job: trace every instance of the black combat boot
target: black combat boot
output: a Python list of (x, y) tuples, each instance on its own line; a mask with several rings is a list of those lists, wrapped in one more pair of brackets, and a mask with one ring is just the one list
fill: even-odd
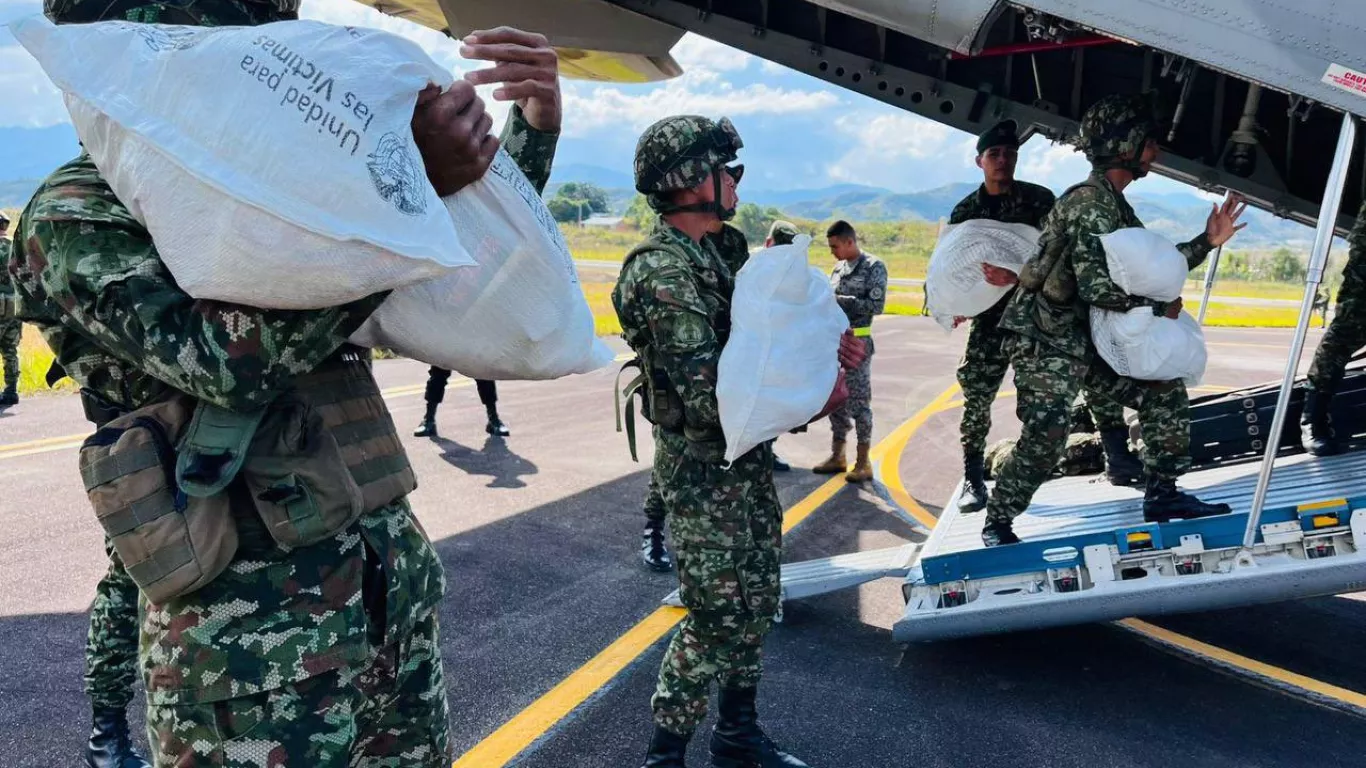
[(645, 565), (652, 570), (660, 572), (669, 572), (673, 566), (670, 554), (666, 545), (663, 521), (649, 520), (646, 524), (642, 537), (641, 550), (641, 558)]
[(0, 395), (0, 408), (4, 408), (11, 407), (18, 404), (19, 399), (15, 385), (11, 385), (6, 387)]
[(439, 404), (428, 402), (423, 420), (418, 428), (413, 433), (415, 437), (430, 437), (434, 438), (438, 437), (438, 433), (435, 418), (438, 405)]
[(1148, 522), (1164, 523), (1176, 519), (1193, 519), (1231, 513), (1231, 507), (1226, 504), (1208, 504), (1191, 495), (1178, 490), (1175, 481), (1150, 474), (1147, 479), (1144, 503), (1144, 519)]
[(773, 471), (784, 472), (790, 471), (791, 467), (788, 463), (783, 460), (774, 452), (773, 459)]
[(758, 727), (756, 707), (757, 688), (731, 688), (721, 687), (718, 696), (718, 721), (713, 731), (710, 747), (713, 768), (810, 768), (807, 764), (783, 751)]
[(1008, 521), (1003, 522), (988, 520), (985, 524), (981, 535), (985, 546), (989, 547), (1003, 546), (1017, 544), (1021, 541), (1013, 531), (1012, 523)]
[(982, 453), (964, 455), (964, 485), (962, 494), (959, 501), (959, 510), (964, 513), (980, 511), (986, 507), (988, 499), (988, 492), (985, 480), (985, 462)]
[(691, 735), (684, 736), (672, 733), (666, 729), (656, 726), (644, 764), (642, 768), (686, 768), (685, 757), (687, 748)]
[(124, 709), (94, 709), (93, 714), (93, 725), (87, 749), (85, 761), (88, 768), (151, 768), (150, 764), (133, 751), (126, 715)]
[(1128, 449), (1128, 428), (1121, 427), (1100, 432), (1105, 455), (1106, 478), (1112, 486), (1137, 486), (1143, 482), (1145, 475), (1143, 462)]
[(500, 420), (496, 405), (491, 404), (486, 406), (488, 421), (486, 427), (486, 432), (491, 435), (505, 437), (510, 436), (510, 429)]
[(1334, 436), (1329, 413), (1332, 397), (1331, 393), (1319, 393), (1313, 388), (1306, 390), (1303, 413), (1301, 420), (1301, 435), (1304, 448), (1313, 456), (1332, 456), (1340, 452), (1340, 448)]

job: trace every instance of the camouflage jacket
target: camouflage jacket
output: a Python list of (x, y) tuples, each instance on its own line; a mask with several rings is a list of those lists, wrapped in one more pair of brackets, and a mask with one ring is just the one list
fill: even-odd
[[(190, 298), (177, 287), (147, 232), (119, 201), (84, 154), (47, 178), (25, 210), (10, 265), (25, 318), (38, 325), (65, 370), (83, 386), (132, 409), (175, 389), (230, 409), (250, 409), (268, 402), (289, 388), (293, 379), (332, 355), (384, 297), (378, 295), (340, 308), (312, 311), (270, 311)], [(237, 509), (241, 540), (237, 556), (225, 572), (203, 589), (161, 605), (148, 605), (142, 629), (142, 664), (149, 701), (165, 705), (222, 700), (264, 691), (368, 659), (372, 651), (361, 594), (365, 563), (375, 557), (384, 567), (387, 641), (403, 637), (440, 602), (445, 583), (441, 562), (403, 499), (368, 514), (333, 540), (287, 552), (276, 547), (252, 513)], [(539, 189), (546, 183), (557, 136), (535, 132), (515, 110), (503, 142)]]
[[(1101, 237), (1120, 229), (1144, 226), (1120, 191), (1115, 189), (1102, 172), (1093, 172), (1087, 184), (1074, 187), (1065, 192), (1044, 221), (1041, 244), (1061, 238), (1067, 242), (1059, 268), (1066, 276), (1075, 278), (1076, 294), (1073, 301), (1066, 306), (1053, 303), (1040, 292), (1017, 290), (1007, 306), (1000, 322), (1002, 328), (1040, 340), (1073, 357), (1089, 360), (1094, 350), (1090, 336), (1088, 306), (1123, 312), (1142, 306), (1159, 308), (1163, 303), (1127, 294), (1111, 280)], [(1203, 233), (1179, 247), (1192, 269), (1200, 264), (1212, 249), (1207, 237)]]
[(4, 266), (8, 263), (12, 245), (10, 238), (4, 236), (0, 236), (0, 295), (12, 295), (14, 291), (12, 280)]
[(831, 271), (830, 283), (839, 305), (848, 317), (852, 328), (865, 328), (871, 326), (873, 318), (884, 311), (888, 279), (887, 267), (878, 258), (862, 252), (859, 257), (850, 261), (839, 262)]
[(725, 224), (720, 232), (708, 235), (707, 238), (716, 249), (722, 260), (730, 270), (732, 275), (736, 275), (748, 260), (750, 255), (747, 239), (741, 230), (729, 224)]
[(722, 349), (729, 338), (734, 280), (731, 270), (716, 249), (714, 235), (698, 243), (660, 218), (642, 247), (646, 248), (624, 266), (612, 295), (625, 340), (638, 355), (647, 356), (664, 371), (683, 406), (683, 433), (694, 443), (722, 439), (716, 392), (718, 364)]
[[(1045, 218), (1055, 205), (1055, 197), (1051, 190), (1042, 186), (1025, 182), (1015, 181), (1006, 193), (1001, 195), (989, 195), (984, 184), (959, 202), (952, 211), (948, 223), (953, 226), (971, 220), (985, 219), (1006, 223), (1024, 224), (1041, 229)], [(994, 306), (974, 319), (978, 322), (998, 322), (1014, 291), (1003, 296)]]
[[(1348, 237), (1349, 254), (1343, 270), (1344, 289), (1351, 282), (1352, 288), (1347, 291), (1348, 295), (1355, 296), (1359, 290), (1366, 286), (1366, 202), (1364, 200), (1355, 223)], [(1338, 295), (1340, 301), (1343, 296), (1344, 292), (1341, 288)]]

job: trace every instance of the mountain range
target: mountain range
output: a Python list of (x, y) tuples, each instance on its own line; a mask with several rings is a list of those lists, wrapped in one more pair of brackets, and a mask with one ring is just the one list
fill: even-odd
[[(888, 221), (912, 219), (934, 222), (947, 217), (955, 204), (975, 188), (974, 183), (958, 183), (916, 192), (896, 192), (885, 188), (855, 184), (840, 184), (819, 188), (787, 189), (742, 188), (742, 200), (775, 208), (789, 216), (819, 221), (840, 217), (856, 221)], [(75, 133), (69, 123), (42, 128), (0, 127), (0, 207), (21, 207), (44, 176), (80, 151)], [(1177, 241), (1187, 239), (1202, 229), (1210, 204), (1192, 193), (1145, 194), (1137, 189), (1129, 195), (1137, 213), (1147, 226)], [(568, 181), (589, 182), (607, 190), (613, 211), (622, 213), (635, 195), (630, 172), (577, 161), (583, 154), (575, 151), (568, 162), (555, 166), (547, 194), (553, 194), (558, 185)], [(1259, 249), (1283, 246), (1305, 251), (1313, 233), (1308, 227), (1250, 208), (1245, 218), (1249, 226), (1235, 240), (1239, 247)]]

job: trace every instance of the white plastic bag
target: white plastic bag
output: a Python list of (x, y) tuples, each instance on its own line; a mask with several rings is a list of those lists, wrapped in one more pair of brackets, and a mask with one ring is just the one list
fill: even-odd
[(1137, 227), (1122, 229), (1099, 237), (1105, 250), (1111, 279), (1128, 294), (1163, 301), (1173, 301), (1180, 297), (1189, 272), (1187, 259), (1170, 240), (1148, 229)]
[(927, 302), (930, 314), (946, 329), (952, 329), (953, 317), (974, 317), (989, 309), (1008, 293), (1011, 288), (994, 286), (986, 282), (982, 270), (982, 264), (989, 264), (1017, 273), (1038, 250), (1040, 230), (1024, 224), (1011, 224), (982, 219), (969, 221), (946, 228), (931, 257), (926, 278)]
[(300, 20), (250, 27), (203, 28), (112, 22), (59, 26), (38, 15), (14, 22), (10, 29), (65, 95), (78, 136), (117, 196), (149, 230), (161, 256), (181, 287), (192, 296), (268, 308), (299, 309), (333, 306), (441, 275), (471, 264), (449, 215), (427, 179), (409, 128), (417, 93), (430, 82), (446, 87), (453, 79), (412, 41), (384, 32)]
[(836, 302), (827, 277), (808, 263), (809, 236), (799, 235), (792, 244), (776, 246), (754, 253), (737, 275), (731, 310), (731, 333), (719, 360), (717, 395), (720, 417), (726, 441), (725, 460), (729, 463), (759, 445), (811, 420), (826, 405), (838, 375), (838, 348), (841, 334), (849, 327), (848, 319)]
[(1098, 353), (1117, 373), (1139, 380), (1160, 381), (1183, 379), (1188, 386), (1196, 386), (1202, 381), (1207, 362), (1207, 351), (1202, 331), (1194, 317), (1183, 311), (1176, 320), (1154, 316), (1150, 307), (1139, 307), (1124, 313), (1105, 310), (1093, 307), (1091, 311), (1091, 334)]
[(383, 348), (478, 379), (548, 379), (592, 371), (613, 362), (613, 352), (595, 335), (593, 317), (583, 295), (569, 248), (545, 204), (509, 155), (500, 149), (486, 177), (444, 199), (444, 204), (478, 266), (394, 291), (350, 339), (354, 344)]

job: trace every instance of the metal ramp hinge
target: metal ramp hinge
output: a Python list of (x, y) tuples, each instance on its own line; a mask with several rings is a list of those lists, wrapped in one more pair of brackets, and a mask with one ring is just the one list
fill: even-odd
[[(786, 601), (810, 597), (853, 587), (886, 577), (904, 577), (909, 573), (921, 545), (912, 543), (885, 549), (874, 550), (782, 565), (782, 600)], [(676, 589), (663, 599), (663, 604), (681, 608), (679, 594)]]

